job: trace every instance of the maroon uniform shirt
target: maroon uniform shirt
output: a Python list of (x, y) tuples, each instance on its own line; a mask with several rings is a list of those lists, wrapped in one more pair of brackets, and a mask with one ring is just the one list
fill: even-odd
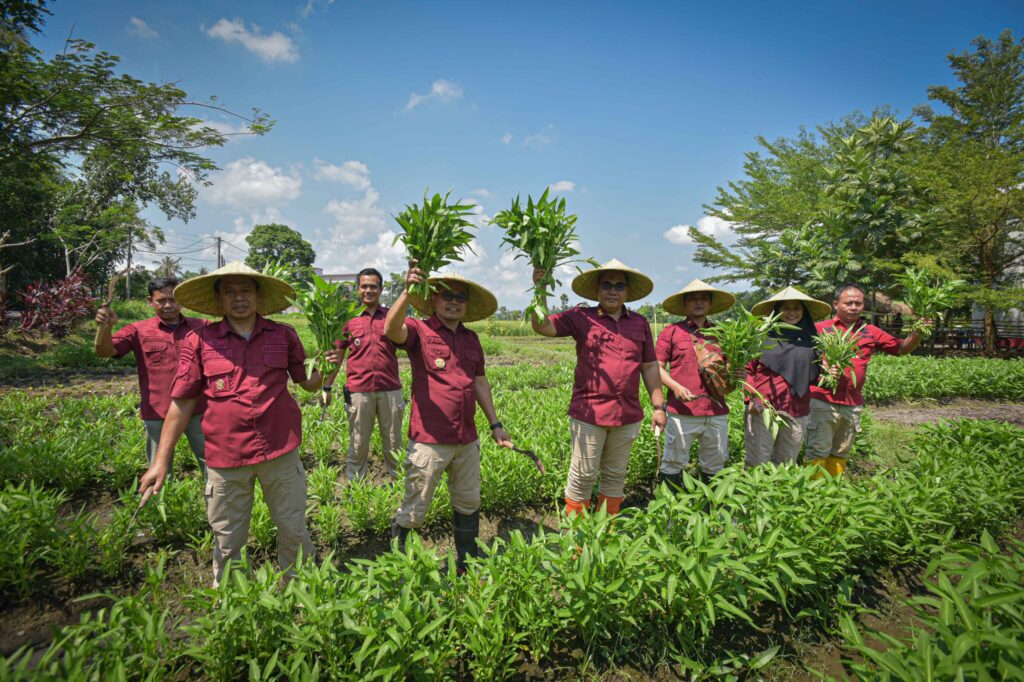
[(384, 334), (384, 322), (389, 308), (380, 305), (372, 316), (366, 310), (359, 316), (349, 321), (344, 329), (347, 333), (336, 343), (337, 349), (349, 351), (346, 367), (346, 387), (350, 392), (358, 393), (401, 390), (396, 347)]
[[(171, 389), (178, 364), (181, 345), (190, 331), (204, 327), (208, 322), (204, 319), (181, 316), (179, 324), (173, 327), (163, 322), (157, 315), (148, 319), (127, 325), (112, 336), (112, 343), (115, 350), (115, 357), (121, 357), (130, 352), (134, 353), (139, 381), (141, 418), (145, 420), (164, 419), (171, 402)], [(205, 408), (204, 401), (197, 404), (195, 414), (202, 414)]]
[[(688, 319), (665, 327), (659, 336), (656, 348), (657, 361), (669, 363), (669, 376), (695, 395), (706, 395), (686, 403), (678, 399), (673, 392), (668, 391), (668, 411), (675, 414), (690, 416), (711, 416), (728, 414), (728, 407), (706, 396), (708, 390), (699, 374), (696, 353), (694, 344), (705, 341), (702, 331), (692, 320)], [(703, 329), (712, 325), (706, 319)]]
[[(811, 394), (809, 390), (801, 397), (794, 395), (788, 382), (780, 375), (758, 361), (754, 360), (747, 364), (747, 383), (759, 392), (775, 409), (792, 417), (802, 417), (809, 415)], [(748, 393), (745, 397), (750, 401), (761, 402), (757, 397)]]
[(258, 317), (249, 341), (233, 332), (226, 321), (212, 324), (190, 334), (182, 345), (178, 370), (170, 397), (181, 399), (205, 397), (208, 405), (201, 424), (206, 440), (206, 462), (209, 467), (228, 468), (249, 465), (278, 458), (301, 445), (301, 411), (288, 390), (288, 379), (298, 382), (306, 379), (304, 348), (293, 328)]
[(408, 338), (402, 347), (407, 351), (412, 369), (412, 404), (408, 437), (413, 442), (437, 444), (468, 444), (478, 439), (475, 423), (476, 400), (475, 377), (485, 375), (484, 355), (477, 334), (460, 323), (453, 333), (435, 314), (426, 320), (407, 319)]
[(575, 370), (573, 391), (568, 414), (579, 421), (598, 426), (614, 427), (637, 423), (643, 419), (643, 411), (639, 398), (639, 388), (642, 364), (656, 361), (650, 324), (642, 315), (624, 309), (618, 321), (604, 313), (599, 307), (580, 307), (550, 316), (558, 337), (571, 336), (576, 341), (577, 363)]
[[(835, 395), (829, 389), (814, 385), (811, 386), (811, 397), (836, 404), (854, 406), (863, 404), (862, 388), (866, 379), (868, 365), (875, 349), (891, 355), (898, 355), (902, 344), (901, 340), (889, 334), (878, 327), (859, 320), (854, 326), (857, 330), (859, 351), (853, 362), (853, 367), (847, 369), (841, 377)], [(836, 316), (835, 318), (816, 323), (819, 334), (837, 328), (844, 331), (848, 327)], [(856, 376), (856, 386), (850, 381), (851, 373)]]

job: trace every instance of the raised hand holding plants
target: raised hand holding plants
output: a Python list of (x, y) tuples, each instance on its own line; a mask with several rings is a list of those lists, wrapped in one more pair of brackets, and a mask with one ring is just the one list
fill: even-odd
[(578, 240), (575, 228), (578, 217), (574, 214), (565, 215), (565, 198), (548, 198), (550, 189), (546, 189), (535, 203), (529, 195), (526, 207), (522, 207), (518, 196), (513, 200), (511, 208), (498, 213), (491, 222), (505, 229), (503, 244), (520, 252), (514, 259), (527, 258), (535, 269), (543, 273), (535, 282), (532, 299), (523, 312), (527, 318), (533, 313), (542, 323), (548, 316), (546, 298), (560, 282), (555, 279), (554, 272), (557, 267), (576, 262), (586, 262), (598, 267), (598, 262), (588, 258), (576, 258), (581, 253), (574, 247)]
[(465, 229), (476, 227), (467, 219), (472, 214), (473, 204), (448, 204), (450, 192), (443, 196), (436, 194), (430, 199), (425, 193), (422, 207), (416, 204), (409, 205), (394, 218), (403, 231), (395, 237), (394, 244), (400, 240), (405, 244), (410, 262), (414, 262), (424, 272), (424, 282), (408, 285), (409, 292), (428, 300), (430, 295), (430, 286), (426, 278), (452, 262), (461, 262), (463, 249), (472, 250), (470, 246), (473, 236)]
[(930, 321), (940, 318), (946, 311), (957, 304), (959, 291), (967, 284), (962, 280), (956, 280), (939, 278), (933, 279), (922, 270), (911, 268), (902, 275), (896, 276), (904, 289), (903, 298), (913, 311), (916, 317), (910, 329), (927, 338), (932, 334)]

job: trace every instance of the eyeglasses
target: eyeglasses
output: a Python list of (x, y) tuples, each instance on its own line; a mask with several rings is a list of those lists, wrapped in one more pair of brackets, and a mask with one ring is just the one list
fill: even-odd
[(451, 302), (466, 303), (469, 297), (466, 292), (460, 292), (456, 293), (449, 291), (445, 291), (440, 294), (445, 302)]
[(627, 282), (619, 282), (615, 283), (604, 281), (600, 283), (600, 288), (605, 291), (610, 291), (613, 289), (618, 292), (623, 292), (627, 287)]

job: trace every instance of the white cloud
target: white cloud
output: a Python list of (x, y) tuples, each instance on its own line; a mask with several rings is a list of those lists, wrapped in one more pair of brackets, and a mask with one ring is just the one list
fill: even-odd
[(513, 138), (511, 133), (506, 133), (500, 138), (503, 145), (508, 145), (512, 142)]
[(542, 131), (528, 135), (524, 139), (522, 145), (525, 147), (541, 150), (550, 145), (553, 140), (552, 135), (554, 128), (554, 124), (548, 124)]
[(244, 122), (233, 124), (227, 121), (203, 120), (195, 126), (198, 127), (209, 127), (230, 139), (235, 137), (248, 136), (252, 135), (248, 125)]
[(316, 168), (314, 175), (315, 179), (339, 182), (348, 185), (359, 191), (364, 191), (370, 188), (369, 170), (365, 163), (353, 160), (346, 161), (340, 165), (333, 165), (316, 158), (315, 162)]
[(333, 198), (325, 207), (324, 211), (334, 217), (335, 223), (332, 229), (331, 242), (340, 245), (353, 244), (368, 234), (376, 234), (386, 229), (386, 212), (378, 205), (379, 195), (373, 187), (367, 187), (365, 194), (362, 198), (350, 201), (341, 201)]
[[(727, 239), (732, 233), (732, 223), (717, 217), (709, 216), (704, 216), (697, 221), (696, 229), (702, 233), (720, 240)], [(671, 227), (663, 233), (664, 238), (674, 244), (681, 245), (693, 242), (689, 234), (690, 225), (682, 224)]]
[(127, 29), (129, 33), (143, 39), (151, 39), (159, 37), (159, 34), (154, 30), (143, 20), (137, 17), (133, 16), (129, 20), (129, 25)]
[(255, 24), (250, 31), (242, 19), (230, 20), (222, 17), (216, 24), (204, 31), (209, 37), (221, 39), (228, 43), (240, 43), (248, 50), (256, 54), (266, 62), (296, 62), (299, 57), (298, 49), (292, 39), (279, 31), (264, 35)]
[(445, 103), (461, 99), (463, 95), (463, 90), (454, 82), (443, 79), (434, 80), (430, 91), (425, 94), (411, 93), (408, 101), (405, 110), (411, 110), (424, 103), (432, 100), (436, 100)]
[(575, 182), (567, 180), (563, 180), (553, 184), (548, 187), (551, 192), (570, 192), (575, 190), (576, 186)]
[(490, 191), (484, 188), (479, 188), (471, 191), (471, 194), (483, 198), (489, 198), (493, 195)]
[(296, 172), (287, 173), (264, 162), (250, 157), (243, 157), (227, 164), (225, 168), (211, 176), (212, 184), (205, 192), (205, 198), (212, 203), (242, 209), (258, 208), (280, 204), (296, 199), (301, 193), (301, 180)]
[(306, 4), (300, 10), (300, 15), (305, 19), (315, 12), (318, 5), (325, 9), (329, 7), (333, 4), (334, 0), (307, 0)]

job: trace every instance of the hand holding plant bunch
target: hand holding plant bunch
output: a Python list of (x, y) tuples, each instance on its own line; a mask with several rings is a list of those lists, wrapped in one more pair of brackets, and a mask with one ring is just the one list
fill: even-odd
[(502, 242), (511, 249), (517, 249), (521, 252), (515, 258), (528, 258), (532, 266), (543, 273), (535, 282), (532, 299), (523, 312), (528, 319), (532, 313), (542, 322), (546, 320), (548, 313), (546, 298), (560, 282), (555, 279), (554, 272), (557, 267), (575, 262), (586, 262), (598, 267), (598, 263), (591, 259), (577, 258), (580, 252), (575, 248), (578, 238), (575, 231), (577, 216), (573, 214), (565, 215), (566, 199), (548, 198), (550, 189), (546, 189), (535, 203), (529, 195), (526, 207), (522, 207), (518, 196), (513, 200), (511, 208), (498, 213), (492, 222), (503, 228), (505, 232)]
[(756, 316), (740, 304), (738, 314), (735, 318), (718, 320), (714, 325), (704, 330), (703, 335), (713, 338), (721, 353), (727, 361), (733, 383), (739, 385), (761, 402), (765, 426), (775, 436), (783, 422), (777, 411), (761, 393), (744, 380), (745, 368), (750, 362), (759, 358), (771, 345), (768, 338), (780, 329), (798, 329), (792, 325), (782, 322), (779, 313), (773, 313), (765, 317)]
[[(851, 328), (843, 329), (835, 327), (829, 330), (821, 332), (815, 337), (815, 344), (819, 352), (823, 366), (827, 371), (820, 374), (818, 385), (830, 389), (833, 395), (838, 387), (840, 379), (845, 373), (847, 369), (853, 369), (853, 361), (859, 354), (858, 333)], [(849, 376), (852, 384), (856, 388), (857, 380), (855, 372), (850, 372)]]
[(410, 262), (415, 262), (425, 275), (423, 282), (408, 286), (409, 292), (429, 300), (430, 289), (427, 277), (452, 262), (463, 260), (461, 253), (464, 249), (473, 250), (468, 246), (474, 237), (464, 229), (474, 227), (468, 218), (472, 213), (473, 205), (457, 203), (448, 205), (450, 192), (443, 197), (439, 193), (428, 199), (426, 192), (422, 206), (415, 204), (407, 205), (405, 210), (394, 218), (404, 232), (396, 236), (395, 243), (400, 240), (405, 244)]
[(959, 291), (967, 284), (962, 280), (953, 280), (938, 278), (934, 280), (923, 271), (911, 268), (904, 274), (896, 277), (904, 288), (903, 299), (910, 307), (916, 316), (910, 329), (927, 338), (932, 334), (931, 321), (940, 318), (946, 311), (957, 304)]
[[(364, 306), (347, 296), (344, 282), (328, 282), (314, 273), (310, 283), (303, 289), (296, 288), (296, 296), (291, 302), (306, 316), (316, 344), (316, 353), (306, 360), (307, 375), (311, 376), (314, 368), (324, 377), (338, 370), (333, 358), (336, 354), (335, 342), (343, 338), (345, 325), (352, 319), (356, 317), (364, 310)], [(321, 393), (321, 404), (322, 408), (320, 422), (324, 420), (330, 401), (330, 393), (324, 389)]]

